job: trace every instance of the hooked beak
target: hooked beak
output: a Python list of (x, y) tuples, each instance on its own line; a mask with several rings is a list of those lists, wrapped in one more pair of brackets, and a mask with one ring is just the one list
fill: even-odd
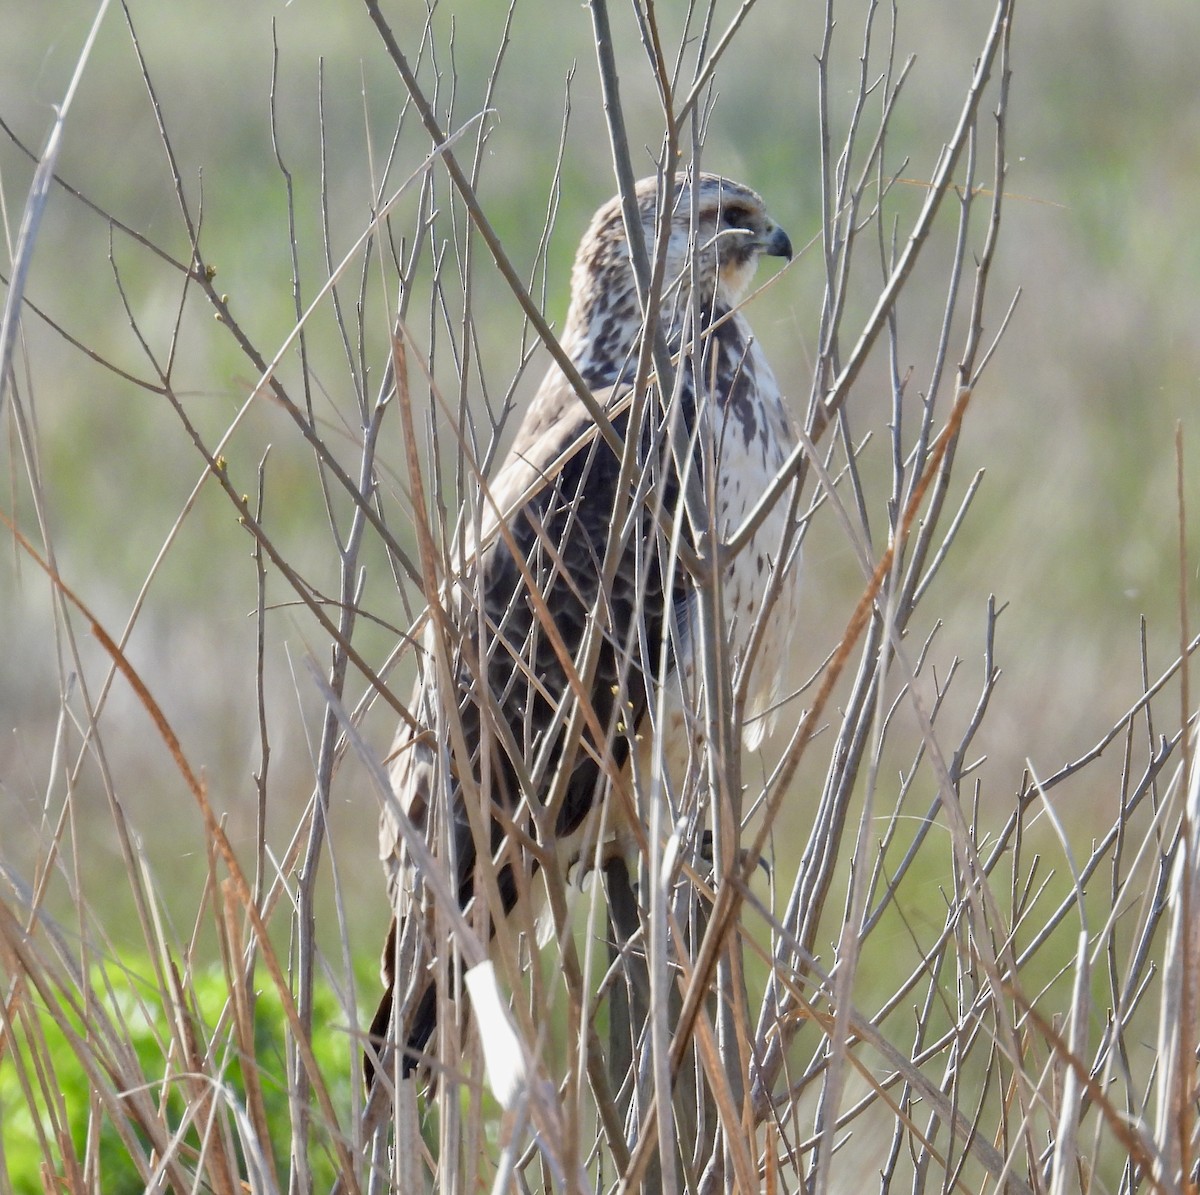
[(783, 229), (777, 225), (772, 227), (771, 231), (760, 243), (760, 251), (766, 255), (782, 257), (790, 261), (793, 255), (793, 250), (789, 237)]

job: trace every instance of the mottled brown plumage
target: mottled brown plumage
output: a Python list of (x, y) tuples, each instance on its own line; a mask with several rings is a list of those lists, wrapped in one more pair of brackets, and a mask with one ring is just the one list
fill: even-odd
[[(394, 914), (383, 962), (385, 993), (371, 1030), (374, 1044), (400, 1039), (406, 1075), (429, 1045), (436, 1021), (435, 960), (446, 944), (435, 942), (429, 900), (402, 843), (397, 818), (403, 816), (424, 834), (456, 879), (460, 905), (468, 910), (475, 892), (477, 847), (464, 801), (480, 801), (507, 915), (534, 885), (531, 841), (553, 852), (563, 871), (624, 849), (641, 834), (629, 763), (634, 754), (648, 764), (655, 734), (661, 735), (670, 785), (680, 785), (697, 739), (693, 699), (696, 593), (662, 529), (675, 524), (689, 540), (696, 534), (680, 503), (680, 443), (693, 445), (691, 465), (723, 536), (736, 528), (795, 444), (795, 432), (773, 376), (737, 306), (762, 254), (791, 257), (791, 245), (753, 190), (717, 176), (701, 175), (694, 194), (685, 179), (675, 188), (660, 325), (678, 372), (673, 394), (653, 394), (638, 435), (638, 465), (630, 492), (620, 495), (620, 464), (558, 366), (552, 366), (525, 414), (511, 450), (483, 496), (478, 529), (464, 553), (466, 574), (443, 594), (456, 691), (440, 686), (430, 650), (411, 706), (424, 735), (402, 724), (395, 744), (391, 775), (397, 801), (382, 817), (381, 848)], [(618, 199), (600, 208), (579, 247), (562, 344), (624, 441), (643, 326)], [(782, 543), (783, 515), (779, 509), (765, 520), (745, 550), (728, 562), (723, 578), (726, 639), (735, 670), (741, 663)], [(751, 748), (761, 740), (778, 689), (784, 637), (794, 617), (794, 567), (780, 588), (752, 675), (743, 738)], [(586, 631), (594, 622), (600, 642), (580, 744), (564, 758), (564, 729), (574, 705), (564, 649), (578, 670)], [(653, 179), (638, 184), (637, 195), (648, 246), (654, 247), (657, 188)], [(456, 704), (470, 758), (452, 754), (448, 702)], [(542, 809), (564, 764), (557, 808)], [(611, 587), (601, 584), (606, 556), (614, 566)], [(621, 497), (625, 515), (612, 530)]]

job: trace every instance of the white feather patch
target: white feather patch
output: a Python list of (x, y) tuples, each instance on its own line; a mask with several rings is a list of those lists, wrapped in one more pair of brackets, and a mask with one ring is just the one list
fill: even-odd
[(497, 1100), (506, 1111), (512, 1109), (527, 1085), (525, 1056), (513, 1024), (511, 1011), (501, 993), (492, 961), (487, 960), (466, 971), (465, 981), (480, 1032), (488, 1082)]

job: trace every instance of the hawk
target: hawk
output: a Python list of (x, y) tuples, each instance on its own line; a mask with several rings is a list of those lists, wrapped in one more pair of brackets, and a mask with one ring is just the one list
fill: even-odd
[[(397, 828), (406, 817), (440, 857), (465, 912), (475, 898), (480, 848), (489, 849), (504, 914), (521, 929), (532, 923), (511, 915), (533, 890), (537, 860), (552, 852), (563, 873), (627, 850), (641, 827), (629, 780), (662, 734), (667, 776), (681, 777), (697, 741), (698, 591), (677, 544), (699, 544), (696, 503), (684, 499), (689, 486), (702, 497), (700, 513), (722, 541), (738, 527), (796, 444), (796, 432), (773, 375), (738, 305), (763, 254), (791, 259), (792, 243), (753, 190), (715, 174), (676, 178), (671, 188), (663, 293), (657, 324), (673, 373), (668, 387), (643, 363), (642, 403), (634, 392), (645, 331), (619, 195), (598, 210), (578, 249), (562, 345), (622, 444), (635, 435), (633, 448), (619, 455), (561, 369), (553, 364), (526, 411), (506, 460), (480, 495), (479, 514), (427, 630), (422, 671), (407, 721), (398, 730), (390, 771), (396, 801), (382, 814), (381, 849), (394, 914), (381, 964), (385, 991), (370, 1031), (373, 1049), (399, 1042), (403, 1077), (425, 1058), (437, 1016), (436, 974), (454, 975), (452, 962), (439, 966), (430, 896)], [(722, 564), (723, 630), (733, 669), (741, 667), (760, 619), (742, 738), (751, 749), (762, 739), (780, 687), (784, 642), (795, 617), (797, 568), (784, 569), (785, 515), (777, 504), (744, 547)], [(647, 245), (654, 245), (660, 186), (653, 177), (637, 184), (636, 199)], [(438, 665), (432, 635), (445, 645)], [(368, 1050), (368, 1083), (376, 1064)]]

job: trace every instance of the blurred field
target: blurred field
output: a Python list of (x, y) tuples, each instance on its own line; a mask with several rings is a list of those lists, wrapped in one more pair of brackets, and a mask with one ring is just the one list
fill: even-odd
[[(978, 687), (986, 597), (1005, 603), (996, 648), (1003, 675), (977, 747), (990, 757), (980, 801), (1001, 820), (1028, 760), (1044, 776), (1085, 751), (1140, 694), (1139, 617), (1146, 615), (1149, 670), (1157, 676), (1179, 652), (1174, 437), (1182, 420), (1191, 526), (1200, 526), (1199, 322), (1200, 91), (1194, 83), (1200, 8), (1191, 0), (1142, 5), (1042, 1), (1016, 10), (1008, 204), (990, 305), (993, 331), (1018, 286), (1023, 297), (968, 419), (955, 472), (960, 495), (978, 467), (987, 471), (954, 555), (927, 605), (943, 622), (934, 650), (943, 670), (962, 657), (964, 718)], [(285, 189), (271, 139), (272, 22), (279, 47), (275, 98), (280, 154), (293, 176), (306, 303), (322, 279), (317, 59), (323, 74), (331, 257), (338, 260), (361, 231), (403, 95), (362, 10), (353, 3), (138, 3), (132, 16), (192, 198), (203, 192), (204, 244), (232, 308), (259, 345), (274, 351), (294, 322)], [(60, 573), (115, 635), (203, 467), (170, 409), (94, 363), (29, 313), (17, 377), (35, 421)], [(225, 499), (210, 485), (201, 494), (151, 587), (128, 648), (240, 845), (253, 842), (259, 733), (254, 714), (254, 572), (249, 543)], [(572, 251), (591, 211), (614, 191), (586, 10), (550, 0), (517, 5), (481, 159), (479, 191), (519, 270), (533, 271), (570, 81), (561, 205), (543, 272), (546, 312), (562, 321)], [(704, 163), (755, 185), (800, 247), (820, 232), (814, 56), (820, 14), (780, 0), (760, 0), (718, 74)], [(55, 634), (47, 583), (11, 543), (0, 566), (0, 791), (4, 861), (31, 871), (62, 801), (60, 785), (79, 745), (55, 761), (67, 654)], [(58, 173), (116, 218), (186, 258), (161, 145), (122, 14), (110, 10), (69, 120)], [(172, 909), (193, 916), (205, 874), (197, 815), (139, 705), (118, 679), (103, 715), (106, 761)], [(898, 53), (918, 55), (889, 139), (914, 210), (953, 120), (992, 4), (919, 0), (902, 6)], [(80, 342), (144, 375), (109, 262), (109, 228), (101, 217), (58, 189), (46, 216), (26, 296)], [(328, 649), (280, 585), (268, 594), (285, 604), (268, 618), (269, 826), (279, 852), (310, 794), (320, 703), (302, 661), (327, 665)], [(0, 2), (0, 116), (26, 146), (39, 151), (93, 15), (93, 4)], [(337, 576), (310, 454), (277, 410), (254, 408), (225, 455), (246, 493), (268, 444), (266, 511), (291, 561), (330, 594)], [(352, 760), (337, 780), (331, 828), (354, 957), (369, 966), (387, 916), (374, 850), (377, 806)], [(807, 400), (823, 276), (818, 247), (807, 249), (750, 314), (796, 410)], [(179, 335), (176, 376), (198, 425), (215, 440), (257, 379), (195, 296)], [(812, 673), (835, 641), (862, 579), (834, 519), (819, 515), (806, 544), (805, 624), (797, 630), (796, 676)], [(504, 5), (443, 5), (436, 64), (460, 122), (478, 112), (504, 24)], [(109, 813), (90, 761), (79, 772), (71, 833), (89, 902), (113, 898), (114, 933), (129, 916)], [(519, 366), (521, 319), (494, 270), (475, 269), (479, 389), (502, 395)], [(112, 246), (132, 308), (167, 343), (179, 288), (149, 253), (116, 234)], [(3, 506), (31, 536), (35, 526), (10, 405), (4, 412)], [(658, 149), (659, 109), (644, 70), (622, 76), (634, 148)], [(9, 137), (0, 137), (0, 195), (11, 245), (33, 167)], [(1083, 845), (1116, 811), (1094, 809), (1092, 781), (1060, 792), (1059, 815)], [(936, 321), (944, 303), (936, 257), (910, 288), (902, 318), (916, 328)], [(407, 622), (380, 553), (369, 558), (364, 606), (395, 627)], [(319, 385), (334, 395), (347, 384), (329, 322), (312, 331)], [(406, 527), (401, 446), (392, 426), (382, 449), (394, 528)], [(887, 398), (867, 381), (852, 396), (849, 421), (857, 434), (884, 426)], [(882, 437), (862, 460), (867, 491), (883, 500), (890, 463)], [(802, 774), (790, 818), (799, 841), (822, 777)], [(417, 167), (428, 148), (408, 132), (397, 147), (396, 178)], [(368, 659), (383, 660), (393, 633), (364, 625), (356, 642)], [(86, 684), (98, 689), (107, 662), (94, 643), (83, 642)], [(379, 378), (387, 350), (383, 324), (363, 353)], [(384, 752), (393, 719), (377, 709), (366, 732)], [(416, 40), (422, 20), (394, 4), (397, 32)], [(536, 356), (516, 390), (527, 397), (545, 362)], [(843, 71), (859, 52), (857, 32), (839, 43)], [(930, 361), (912, 359), (914, 403)], [(629, 61), (636, 61), (636, 32), (619, 28)], [(845, 5), (840, 28), (857, 29), (859, 6)], [(358, 433), (329, 425), (331, 442)]]
[[(946, 586), (944, 652), (975, 661), (986, 594), (1008, 603), (997, 649), (1005, 673), (988, 726), (989, 802), (1006, 803), (1026, 756), (1044, 773), (1079, 751), (1131, 703), (1137, 686), (1138, 616), (1148, 615), (1151, 658), (1164, 665), (1177, 646), (1173, 426), (1182, 419), (1194, 479), (1200, 447), (1194, 414), (1200, 367), (1200, 241), (1194, 230), (1200, 173), (1193, 61), (1200, 11), (1183, 0), (1146, 5), (1028, 4), (1017, 13), (1009, 190), (996, 294), (1024, 293), (964, 437), (958, 476), (988, 470)], [(400, 94), (363, 13), (352, 3), (318, 11), (305, 4), (134, 5), (133, 12), (187, 181), (203, 180), (205, 241), (231, 303), (261, 344), (276, 345), (291, 324), (285, 195), (270, 143), (271, 26), (277, 26), (280, 147), (295, 178), (302, 244), (315, 268), (318, 248), (317, 57), (323, 59), (334, 252), (345, 249), (366, 218), (371, 152), (382, 155)], [(27, 317), (28, 362), (61, 570), (115, 632), (200, 469), (172, 415)], [(130, 650), (236, 828), (249, 816), (257, 729), (246, 717), (253, 578), (246, 539), (214, 491), (205, 492), (154, 584)], [(566, 77), (574, 62), (562, 205), (546, 273), (546, 309), (561, 319), (573, 246), (591, 210), (613, 190), (585, 11), (552, 3), (517, 8), (482, 168), (481, 192), (517, 263), (532, 260), (554, 162)], [(757, 185), (800, 246), (816, 233), (814, 17), (764, 2), (752, 12), (719, 78), (706, 161)], [(162, 153), (123, 19), (109, 12), (68, 127), (59, 173), (127, 224), (184, 252)], [(36, 839), (59, 697), (43, 582), (14, 549), (0, 575), (6, 637), (0, 674), (0, 781), (8, 808), (5, 841)], [(59, 191), (48, 210), (28, 297), (80, 340), (136, 368), (137, 354), (111, 278), (105, 222)], [(900, 49), (919, 56), (891, 140), (917, 190), (949, 125), (986, 5), (905, 4)], [(0, 42), (0, 115), (29, 147), (40, 148), (92, 16), (92, 4), (21, 5), (8, 2)], [(754, 309), (755, 324), (782, 379), (797, 378), (797, 407), (807, 395), (819, 285), (819, 260), (810, 250)], [(312, 694), (301, 677), (293, 699), (287, 661), (307, 652), (285, 610), (272, 619), (273, 799), (291, 811), (308, 796), (304, 710)], [(173, 822), (193, 816), (174, 794), (171, 765), (149, 734), (110, 735), (114, 769), (140, 779), (124, 790), (163, 870), (175, 872)], [(259, 411), (232, 450), (247, 483), (262, 446), (272, 441), (268, 500), (302, 560), (309, 520), (319, 518), (303, 448)], [(220, 428), (252, 380), (221, 330), (192, 319), (180, 347), (197, 419)], [(816, 666), (833, 631), (822, 615), (859, 582), (840, 534), (829, 519), (810, 536), (801, 669)], [(504, 15), (479, 3), (452, 13), (460, 116), (476, 111)], [(354, 917), (376, 922), (372, 808), (342, 783), (341, 847), (361, 857)], [(498, 391), (514, 370), (517, 315), (490, 271), (478, 271), (496, 307), (482, 323), (481, 365)], [(176, 300), (150, 259), (118, 236), (115, 251), (138, 311), (167, 328)], [(0, 163), (11, 238), (32, 170), (29, 162), (5, 138)], [(643, 71), (623, 80), (633, 127), (653, 138), (657, 110)], [(11, 430), (4, 470), (7, 507), (28, 516)], [(914, 323), (941, 307), (934, 269), (908, 299)], [(864, 386), (850, 409), (855, 427), (873, 426), (872, 396)], [(106, 720), (141, 718), (118, 684)], [(105, 831), (96, 831), (96, 866), (103, 871)], [(397, 13), (400, 30), (415, 34), (417, 21)], [(526, 394), (541, 370), (536, 360), (521, 388)]]

